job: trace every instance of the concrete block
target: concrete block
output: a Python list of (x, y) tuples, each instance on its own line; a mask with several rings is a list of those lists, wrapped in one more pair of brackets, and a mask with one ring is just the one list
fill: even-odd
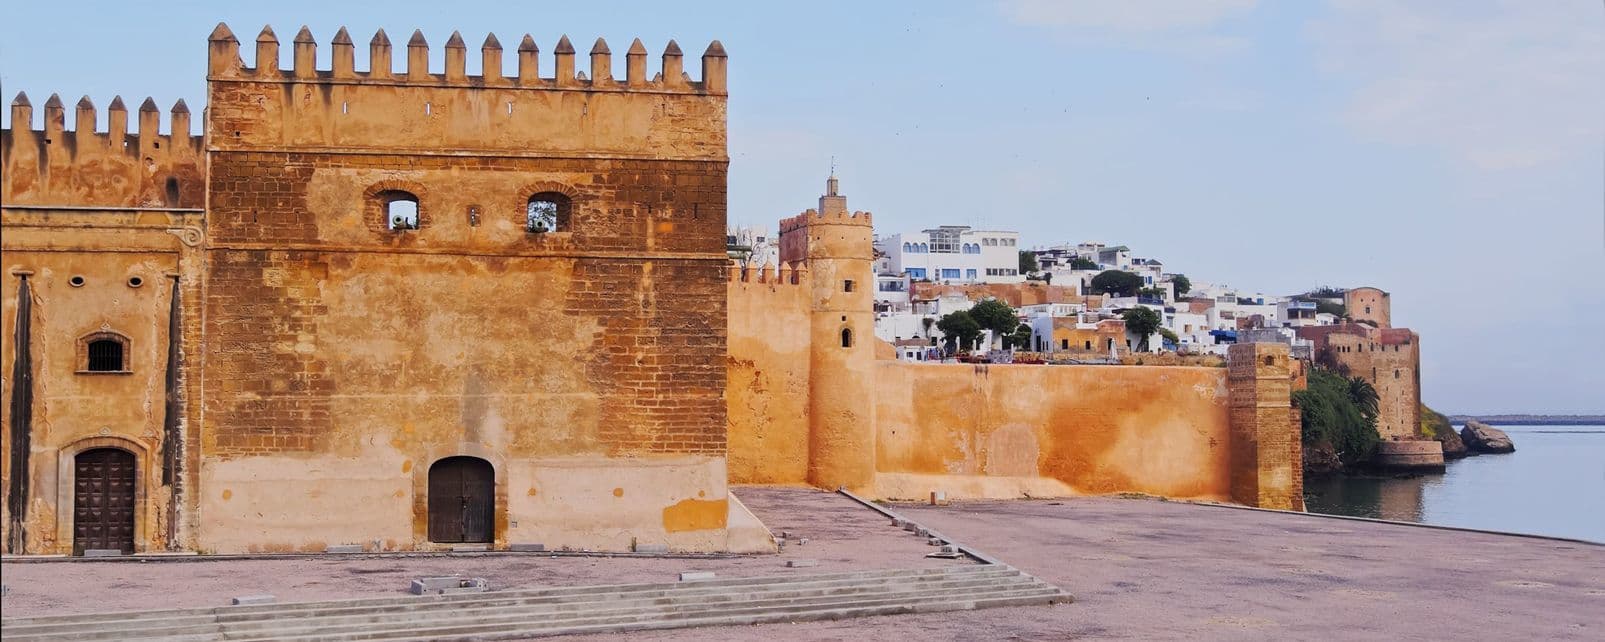
[(906, 520), (899, 518), (891, 518), (891, 526), (898, 528), (904, 528), (908, 523)]
[(927, 540), (927, 544), (931, 546), (940, 546), (946, 543), (939, 538), (935, 537), (929, 537)]
[(914, 531), (917, 536), (924, 537), (929, 537), (930, 535), (929, 530), (921, 527)]
[(796, 543), (799, 545), (804, 545), (808, 544), (810, 540), (806, 537), (796, 539)]
[(339, 553), (343, 554), (358, 553), (364, 552), (363, 546), (359, 544), (345, 544), (341, 545), (336, 545), (326, 546), (324, 553)]
[(687, 581), (708, 580), (715, 579), (716, 573), (709, 571), (687, 571), (679, 573), (679, 581)]
[(488, 581), (482, 578), (471, 578), (463, 581), (461, 585), (457, 587), (452, 587), (439, 590), (439, 593), (444, 595), (468, 593), (478, 593), (488, 591)]
[(915, 523), (905, 521), (902, 526), (903, 529), (910, 532), (915, 532), (919, 528)]
[(410, 592), (417, 595), (430, 594), (449, 594), (483, 592), (488, 590), (488, 581), (482, 578), (466, 578), (451, 576), (445, 577), (428, 577), (416, 579), (412, 581), (409, 588)]
[(814, 567), (818, 566), (818, 561), (813, 559), (792, 559), (787, 561), (785, 566), (789, 568), (799, 568)]
[(637, 543), (634, 547), (634, 552), (639, 553), (646, 553), (661, 554), (669, 552), (667, 544), (641, 544)]
[(936, 506), (947, 505), (948, 503), (947, 497), (944, 491), (931, 491), (930, 496), (930, 504)]
[(952, 553), (960, 553), (959, 547), (957, 545), (947, 544), (941, 547), (941, 552)]
[(123, 555), (122, 551), (118, 549), (86, 549), (83, 556), (88, 558), (109, 557), (119, 557)]
[(783, 539), (788, 539), (792, 536), (790, 532), (791, 531), (783, 530), (780, 533), (780, 537)]
[(517, 552), (545, 552), (546, 548), (544, 544), (536, 543), (514, 543), (510, 545), (510, 550)]
[(452, 552), (484, 552), (490, 550), (487, 544), (459, 544), (457, 545), (453, 545), (451, 549)]
[(276, 601), (275, 596), (270, 594), (259, 594), (253, 595), (236, 596), (231, 599), (231, 605), (251, 605), (270, 604)]

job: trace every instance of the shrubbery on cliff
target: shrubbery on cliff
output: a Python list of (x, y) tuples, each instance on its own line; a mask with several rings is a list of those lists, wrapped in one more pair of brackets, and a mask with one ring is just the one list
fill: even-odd
[(1293, 392), (1293, 401), (1300, 412), (1303, 442), (1307, 445), (1328, 444), (1337, 454), (1344, 466), (1351, 465), (1369, 458), (1380, 439), (1376, 426), (1378, 407), (1378, 394), (1372, 385), (1360, 378), (1347, 378), (1326, 368), (1316, 367), (1309, 372), (1307, 389)]

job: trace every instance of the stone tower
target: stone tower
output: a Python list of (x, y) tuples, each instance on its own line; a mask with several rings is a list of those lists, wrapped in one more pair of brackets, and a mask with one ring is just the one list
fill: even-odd
[(811, 313), (809, 482), (817, 486), (865, 489), (874, 482), (874, 449), (872, 369), (874, 364), (873, 305), (873, 229), (869, 212), (848, 212), (846, 198), (838, 192), (838, 179), (833, 175), (827, 179), (825, 194), (820, 197), (818, 208), (780, 222), (781, 262), (804, 261), (809, 269), (811, 289)]

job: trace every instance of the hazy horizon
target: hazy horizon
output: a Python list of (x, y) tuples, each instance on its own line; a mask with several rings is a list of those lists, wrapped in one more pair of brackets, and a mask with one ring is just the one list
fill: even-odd
[(599, 35), (607, 38), (620, 77), (626, 47), (639, 36), (649, 49), (649, 75), (669, 38), (678, 40), (693, 78), (708, 41), (719, 38), (730, 55), (730, 222), (765, 226), (815, 204), (833, 156), (851, 209), (874, 211), (879, 234), (957, 223), (1020, 231), (1026, 247), (1094, 240), (1123, 245), (1193, 279), (1281, 296), (1322, 286), (1377, 286), (1392, 293), (1394, 323), (1421, 333), (1423, 401), (1445, 414), (1605, 414), (1605, 340), (1605, 82), (1605, 11), (1600, 2), (1383, 3), (1366, 0), (1290, 3), (1220, 0), (811, 3), (804, 7), (739, 3), (523, 4), (318, 3), (295, 0), (268, 5), (167, 2), (159, 10), (130, 3), (87, 3), (70, 15), (38, 2), (14, 6), (0, 29), (0, 86), (6, 101), (27, 91), (39, 125), (44, 100), (58, 92), (68, 108), (88, 94), (105, 128), (105, 107), (119, 94), (132, 111), (148, 95), (165, 111), (181, 97), (196, 111), (204, 107), (206, 37), (220, 20), (230, 24), (250, 65), (258, 30), (272, 24), (287, 68), (294, 34), (305, 23), (319, 42), (319, 68), (328, 68), (330, 38), (347, 25), (364, 69), (367, 39), (382, 26), (399, 49), (416, 27), (430, 41), (432, 69), (441, 70), (445, 40), (458, 29), (474, 51), (489, 31), (510, 51), (527, 31), (540, 46), (544, 75), (558, 36), (568, 34), (582, 58)]

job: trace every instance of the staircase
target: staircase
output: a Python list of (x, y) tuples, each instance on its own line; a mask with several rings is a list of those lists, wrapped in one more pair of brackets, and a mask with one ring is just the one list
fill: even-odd
[(1061, 590), (1006, 565), (955, 565), (937, 568), (721, 579), (667, 583), (528, 589), (471, 594), (369, 598), (353, 600), (0, 619), (6, 641), (241, 640), (505, 640), (557, 635), (840, 619), (876, 615), (947, 611), (1069, 602), (1072, 598)]

